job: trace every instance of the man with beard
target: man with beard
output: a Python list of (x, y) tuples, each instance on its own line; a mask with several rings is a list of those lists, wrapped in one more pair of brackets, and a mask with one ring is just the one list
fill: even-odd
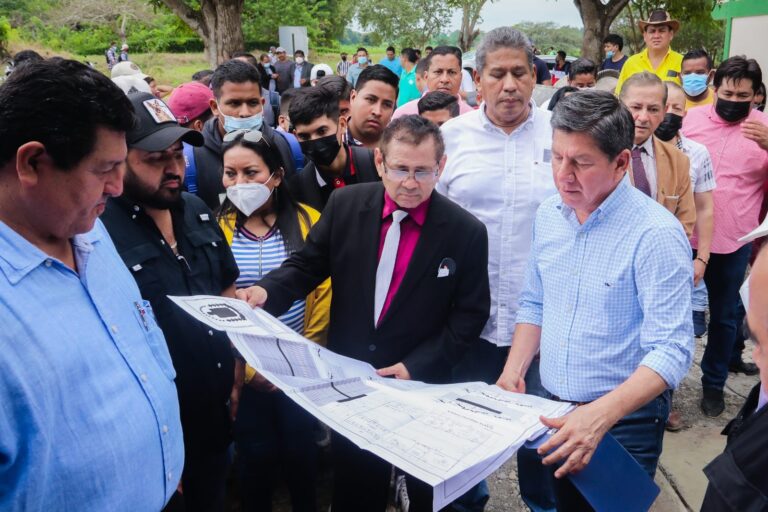
[[(224, 510), (225, 478), (229, 463), (227, 448), (231, 441), (231, 417), (237, 404), (238, 389), (234, 386), (236, 367), (228, 339), (223, 332), (215, 332), (188, 316), (168, 299), (167, 295), (217, 295), (234, 296), (238, 268), (212, 212), (198, 196), (181, 191), (185, 168), (182, 141), (195, 146), (203, 145), (203, 136), (198, 132), (180, 127), (165, 103), (149, 94), (135, 93), (128, 96), (139, 120), (127, 136), (128, 152), (123, 196), (109, 199), (102, 220), (114, 241), (118, 252), (136, 280), (143, 298), (149, 302), (159, 325), (165, 336), (176, 373), (176, 385), (179, 398), (186, 459), (182, 476), (183, 496), (187, 510)], [(141, 316), (152, 315), (152, 311), (138, 311)]]

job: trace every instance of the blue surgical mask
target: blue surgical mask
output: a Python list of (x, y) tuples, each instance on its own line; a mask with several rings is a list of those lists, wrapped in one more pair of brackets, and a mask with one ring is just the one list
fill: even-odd
[(615, 54), (613, 50), (610, 50), (606, 52), (606, 58), (611, 59), (614, 55)]
[(358, 63), (362, 65), (363, 65), (367, 64), (368, 60), (368, 58), (366, 57), (359, 57), (358, 59)]
[(682, 75), (682, 87), (687, 95), (693, 97), (700, 95), (706, 91), (708, 82), (708, 74), (697, 74), (694, 73), (690, 74)]
[(261, 112), (252, 116), (244, 118), (230, 116), (224, 115), (224, 127), (226, 134), (240, 129), (253, 130), (260, 130), (263, 122), (263, 112)]

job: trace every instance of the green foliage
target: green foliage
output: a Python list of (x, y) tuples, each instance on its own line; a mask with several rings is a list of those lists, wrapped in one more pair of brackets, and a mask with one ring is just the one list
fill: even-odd
[(436, 35), (440, 33), (450, 20), (451, 10), (444, 0), (357, 0), (357, 18), (361, 25), (372, 32), (371, 36), (374, 43), (381, 44), (395, 44), (399, 46), (410, 46), (421, 48)]
[(0, 56), (4, 56), (8, 54), (8, 46), (11, 30), (11, 26), (7, 18), (3, 17), (0, 17)]
[(278, 27), (282, 25), (299, 26), (306, 26), (311, 45), (332, 45), (343, 36), (345, 27), (351, 17), (350, 0), (260, 0), (258, 1), (246, 1), (243, 16), (243, 24), (244, 36), (247, 41), (278, 41)]
[(554, 47), (555, 51), (562, 50), (572, 56), (579, 56), (581, 52), (581, 47), (583, 39), (583, 34), (582, 30), (574, 27), (564, 26), (560, 26), (552, 22), (537, 23), (531, 22), (523, 22), (512, 26), (516, 29), (526, 34), (536, 47), (544, 54), (550, 47)]

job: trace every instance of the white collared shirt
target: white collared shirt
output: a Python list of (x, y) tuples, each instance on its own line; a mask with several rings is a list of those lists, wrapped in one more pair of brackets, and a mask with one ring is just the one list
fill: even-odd
[(436, 189), (473, 214), (487, 226), (489, 247), (489, 275), (491, 294), (491, 315), (480, 337), (498, 346), (510, 346), (514, 332), (519, 295), (523, 286), (526, 266), (530, 249), (533, 220), (539, 204), (546, 198), (557, 192), (552, 175), (551, 160), (552, 129), (550, 124), (551, 112), (538, 110), (531, 100), (529, 118), (509, 135), (491, 122), (485, 114), (485, 103), (479, 109), (448, 121), (442, 128), (446, 147), (447, 163)]
[(641, 160), (643, 164), (649, 187), (651, 193), (650, 197), (655, 200), (657, 196), (657, 174), (655, 162), (655, 156), (653, 144), (653, 135), (646, 140), (646, 141), (639, 145), (633, 147), (639, 147), (644, 149), (646, 151), (641, 151)]

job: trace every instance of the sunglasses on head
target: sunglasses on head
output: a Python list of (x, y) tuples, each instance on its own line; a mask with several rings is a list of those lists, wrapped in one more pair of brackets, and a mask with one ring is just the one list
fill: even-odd
[(224, 135), (223, 140), (224, 143), (228, 143), (238, 139), (241, 135), (243, 140), (254, 143), (264, 142), (267, 146), (271, 147), (261, 131), (254, 129), (238, 129)]

